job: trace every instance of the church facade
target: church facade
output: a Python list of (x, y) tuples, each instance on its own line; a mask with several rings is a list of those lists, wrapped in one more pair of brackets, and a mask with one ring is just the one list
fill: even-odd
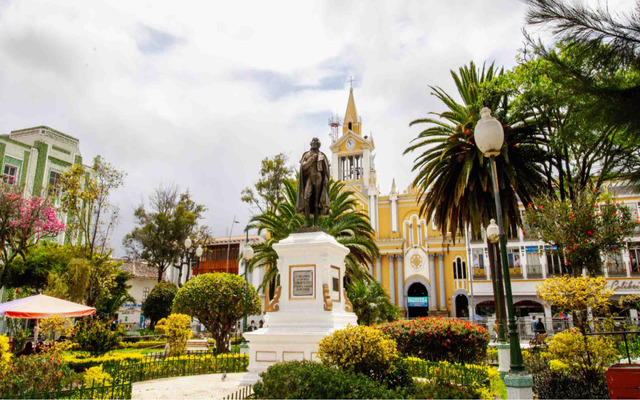
[[(332, 179), (344, 182), (348, 189), (353, 191), (361, 209), (366, 212), (376, 233), (376, 240), (381, 255), (368, 267), (373, 277), (380, 282), (394, 304), (404, 310), (405, 317), (430, 316), (468, 317), (472, 314), (489, 317), (496, 312), (488, 260), (488, 243), (484, 232), (475, 237), (469, 232), (462, 232), (455, 242), (449, 237), (444, 237), (434, 224), (419, 213), (416, 189), (411, 186), (404, 190), (398, 190), (394, 181), (389, 193), (383, 194), (378, 187), (373, 154), (376, 147), (373, 138), (362, 134), (362, 120), (357, 111), (354, 95), (351, 88), (341, 131), (333, 134), (331, 171)], [(554, 314), (552, 307), (543, 304), (536, 294), (536, 287), (547, 278), (563, 274), (560, 260), (548, 245), (531, 236), (529, 226), (524, 226), (519, 231), (508, 233), (507, 254), (516, 314), (519, 317), (544, 316), (551, 331), (558, 322), (551, 324)], [(614, 293), (614, 304), (622, 296), (640, 291), (640, 228), (623, 244), (619, 244), (619, 252), (604, 258), (603, 274)], [(628, 207), (633, 218), (640, 222), (640, 195), (623, 184), (612, 182), (604, 187), (621, 203)]]
[(381, 254), (369, 268), (372, 275), (381, 284), (390, 297), (392, 303), (403, 309), (408, 317), (433, 315), (456, 316), (469, 316), (469, 284), (467, 264), (467, 247), (463, 236), (455, 244), (443, 237), (435, 225), (420, 216), (416, 190), (411, 186), (405, 190), (399, 190), (394, 182), (388, 194), (382, 194), (378, 187), (373, 155), (375, 144), (373, 138), (362, 134), (362, 121), (357, 111), (353, 90), (351, 88), (341, 132), (330, 146), (332, 154), (331, 171), (332, 179), (344, 182), (347, 189), (352, 190), (360, 206), (369, 216), (371, 224), (376, 232), (376, 241)]

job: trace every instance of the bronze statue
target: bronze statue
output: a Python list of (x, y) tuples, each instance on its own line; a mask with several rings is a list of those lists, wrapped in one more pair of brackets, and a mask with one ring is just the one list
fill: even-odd
[(318, 138), (313, 138), (310, 144), (312, 148), (303, 154), (301, 161), (297, 192), (298, 194), (296, 208), (298, 213), (303, 214), (307, 221), (307, 226), (312, 226), (311, 219), (311, 213), (313, 216), (313, 226), (317, 226), (318, 217), (329, 215), (329, 195), (328, 197), (330, 175), (329, 162), (326, 155), (318, 150), (321, 144)]

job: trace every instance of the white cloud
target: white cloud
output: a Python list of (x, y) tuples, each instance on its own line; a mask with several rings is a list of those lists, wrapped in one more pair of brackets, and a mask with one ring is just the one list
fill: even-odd
[[(125, 186), (114, 195), (114, 202), (120, 205), (121, 222), (113, 239), (119, 255), (122, 236), (132, 229), (132, 209), (159, 184), (175, 183), (192, 191), (195, 200), (208, 206), (206, 221), (218, 235), (224, 235), (234, 213), (244, 227), (250, 216), (246, 206), (239, 201), (241, 189), (257, 179), (260, 159), (285, 151), (295, 163), (313, 135), (321, 138), (327, 149), (329, 128), (325, 123), (332, 113), (344, 114), (348, 92), (347, 76), (355, 75), (355, 97), (366, 133), (373, 132), (377, 147), (376, 163), (381, 191), (388, 192), (393, 177), (400, 187), (411, 182), (411, 157), (402, 157), (402, 152), (420, 129), (408, 127), (409, 122), (441, 107), (429, 94), (428, 84), (453, 89), (449, 73), (472, 60), (510, 66), (521, 43), (525, 5), (511, 0), (491, 1), (372, 1), (180, 2), (171, 1), (46, 3), (16, 0), (0, 9), (0, 107), (3, 111), (0, 132), (45, 124), (79, 138), (85, 161), (98, 154), (128, 172)], [(335, 88), (342, 79), (343, 88)]]

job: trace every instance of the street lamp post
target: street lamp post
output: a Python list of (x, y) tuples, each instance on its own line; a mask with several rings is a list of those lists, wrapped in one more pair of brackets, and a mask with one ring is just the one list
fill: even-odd
[[(244, 275), (246, 283), (243, 323), (243, 334), (247, 331), (248, 306), (249, 286), (248, 277), (248, 273), (249, 261), (254, 257), (254, 252), (252, 248), (249, 244), (248, 235), (249, 225), (245, 229), (246, 237), (245, 246), (242, 252), (245, 266), (244, 271)], [(240, 346), (242, 354), (248, 354), (248, 347), (247, 342), (243, 335), (243, 340)]]
[(199, 262), (204, 250), (202, 248), (199, 244), (195, 250), (191, 248), (193, 244), (192, 240), (190, 238), (186, 238), (184, 244), (186, 251), (186, 256), (188, 268), (186, 280), (189, 281), (192, 268), (192, 264), (195, 258), (196, 264), (196, 276), (199, 272)]
[(228, 240), (227, 254), (226, 259), (227, 259), (226, 264), (226, 273), (229, 273), (229, 266), (230, 246), (230, 241), (233, 228), (234, 224), (239, 223), (236, 219), (234, 214), (232, 223), (229, 231)]
[(249, 289), (248, 274), (248, 269), (250, 260), (254, 257), (254, 252), (252, 248), (249, 244), (248, 237), (248, 232), (249, 226), (247, 226), (245, 230), (246, 234), (245, 246), (242, 252), (245, 266), (244, 271), (244, 277), (246, 281), (245, 301), (243, 323), (243, 332), (246, 332), (248, 327), (247, 322), (248, 314), (247, 316), (248, 300)]
[[(500, 154), (504, 140), (504, 131), (501, 123), (491, 116), (491, 111), (485, 107), (481, 110), (481, 118), (476, 125), (474, 135), (476, 144), (480, 151), (490, 159), (490, 163), (496, 211), (498, 222), (498, 233), (500, 245), (503, 275), (508, 315), (508, 326), (510, 342), (510, 374), (521, 374), (525, 371), (523, 362), (518, 333), (516, 325), (507, 254), (507, 245), (500, 198), (499, 185), (495, 161), (495, 156)], [(526, 388), (530, 378), (513, 383), (521, 389)], [(491, 227), (491, 235), (495, 239), (495, 227)], [(486, 233), (490, 233), (489, 228)]]

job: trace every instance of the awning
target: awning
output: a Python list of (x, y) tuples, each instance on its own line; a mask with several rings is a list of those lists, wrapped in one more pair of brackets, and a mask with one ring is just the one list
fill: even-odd
[(57, 316), (64, 317), (81, 317), (94, 314), (95, 308), (44, 295), (36, 295), (25, 298), (15, 300), (0, 304), (0, 316), (5, 316), (10, 318), (41, 319)]

